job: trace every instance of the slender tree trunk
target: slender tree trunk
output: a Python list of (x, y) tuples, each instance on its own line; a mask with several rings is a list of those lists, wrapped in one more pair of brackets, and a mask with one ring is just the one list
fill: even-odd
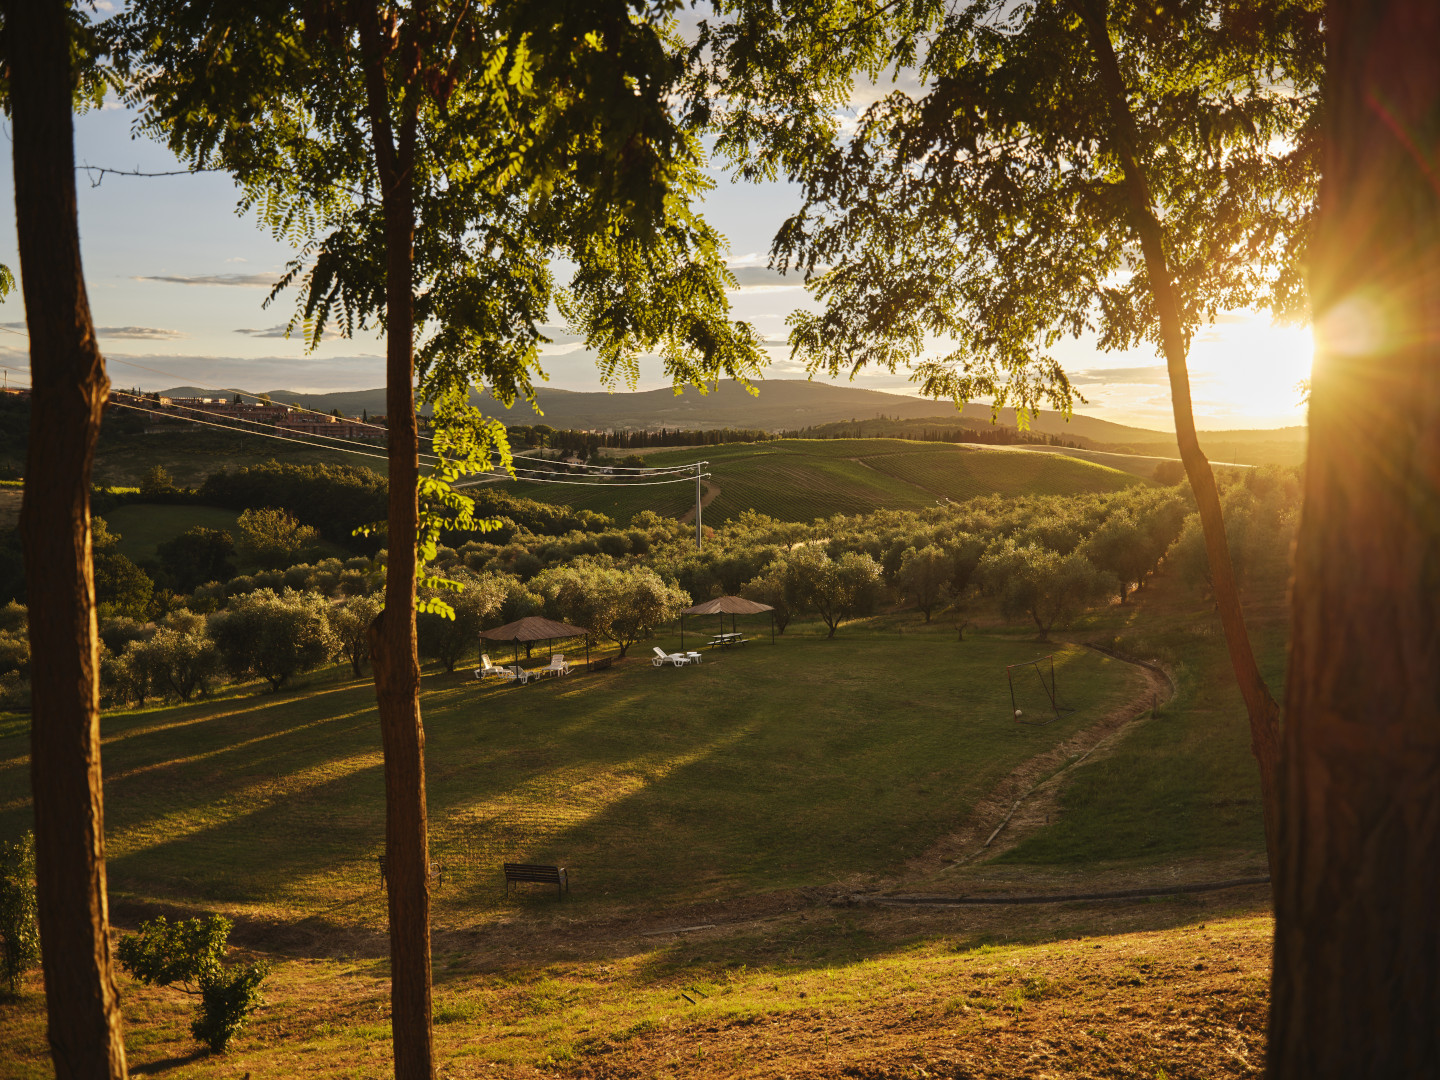
[(1164, 248), (1163, 227), (1155, 216), (1135, 122), (1128, 105), (1128, 96), (1109, 34), (1105, 0), (1078, 0), (1078, 6), (1093, 50), (1122, 165), (1133, 223), (1139, 237), (1159, 320), (1170, 385), (1177, 440), (1185, 470), (1195, 496), (1204, 536), (1213, 587), (1231, 663), (1248, 712), (1252, 751), (1259, 768), (1268, 859), (1273, 880), (1277, 871), (1278, 834), (1279, 708), (1260, 674), (1245, 622), (1226, 536), (1220, 499), (1213, 471), (1199, 444), (1194, 420), (1187, 364), (1188, 344)]
[(31, 774), (36, 836), (37, 893), (51, 1052), (59, 1080), (125, 1077), (126, 1065), (108, 938), (98, 700), (98, 656), (89, 503), (93, 455), (109, 384), (94, 335), (80, 255), (74, 173), (68, 4), (59, 0), (23, 0), (7, 6), (17, 231), (32, 367), (31, 423), (21, 518), (32, 656)]
[[(413, 166), (416, 124), (413, 110), (402, 120), (397, 143), (390, 119), (390, 100), (378, 12), (371, 8), (361, 18), (368, 104), (383, 202), (386, 254), (387, 411), (389, 483), (385, 607), (368, 632), (382, 738), (386, 800), (386, 841), (389, 927), (391, 948), (393, 1048), (396, 1080), (433, 1080), (429, 867), (423, 729), (419, 702), (420, 672), (417, 649), (415, 596), (417, 575), (418, 503), (418, 433), (414, 402), (413, 297)], [(401, 66), (413, 72), (412, 44), (401, 46)]]
[(1440, 182), (1433, 157), (1440, 142), (1440, 9), (1433, 0), (1331, 0), (1328, 6), (1327, 136), (1311, 276), (1317, 330), (1304, 506), (1297, 547), (1284, 743), (1281, 875), (1277, 883), (1269, 1074), (1273, 1078), (1440, 1077)]

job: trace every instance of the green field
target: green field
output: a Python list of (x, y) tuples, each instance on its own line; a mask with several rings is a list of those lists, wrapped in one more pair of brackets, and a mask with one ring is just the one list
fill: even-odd
[(156, 558), (158, 546), (193, 528), (201, 527), (230, 532), (233, 538), (238, 517), (236, 512), (216, 507), (144, 504), (127, 504), (116, 508), (103, 515), (111, 531), (119, 534), (121, 539), (117, 547), (118, 552), (136, 561)]
[[(704, 460), (720, 493), (704, 513), (705, 520), (716, 525), (752, 509), (781, 520), (804, 522), (837, 514), (860, 514), (882, 509), (919, 509), (947, 499), (959, 501), (990, 493), (1008, 496), (1111, 492), (1141, 481), (1136, 476), (1110, 467), (1063, 456), (960, 445), (885, 439), (791, 440), (646, 452), (647, 465), (673, 465)], [(570, 486), (518, 484), (505, 488), (516, 495), (596, 510), (624, 521), (644, 508), (677, 517), (693, 506), (693, 487), (684, 485), (589, 492)]]

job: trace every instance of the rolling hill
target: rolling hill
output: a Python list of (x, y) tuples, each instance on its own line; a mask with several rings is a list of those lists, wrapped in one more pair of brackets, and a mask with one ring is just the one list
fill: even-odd
[[(749, 508), (784, 521), (805, 522), (835, 514), (859, 514), (881, 509), (917, 509), (948, 500), (961, 500), (992, 493), (1008, 496), (1109, 492), (1141, 481), (1136, 476), (1113, 468), (1060, 455), (1031, 453), (1021, 450), (881, 439), (793, 440), (652, 452), (644, 458), (649, 465), (677, 465), (707, 459), (710, 486), (717, 491), (702, 515), (705, 522), (719, 525)], [(678, 517), (694, 506), (694, 488), (688, 482), (662, 487), (581, 487), (516, 483), (504, 489), (516, 495), (605, 513), (623, 522), (644, 509)]]
[[(703, 395), (692, 389), (677, 395), (668, 389), (634, 392), (581, 392), (542, 387), (536, 395), (544, 417), (538, 417), (523, 403), (508, 410), (487, 395), (475, 395), (474, 402), (484, 413), (517, 425), (543, 422), (557, 428), (612, 430), (694, 429), (736, 427), (778, 432), (843, 421), (888, 418), (901, 421), (921, 421), (938, 426), (960, 422), (976, 427), (991, 424), (991, 407), (973, 402), (958, 412), (942, 402), (850, 386), (796, 379), (757, 381), (755, 397), (734, 381), (723, 381)], [(1128, 451), (1166, 457), (1177, 454), (1173, 436), (1167, 432), (1129, 426), (1078, 414), (1068, 419), (1047, 411), (1031, 422), (1032, 431), (1076, 441), (1092, 449)], [(1293, 464), (1303, 458), (1305, 428), (1209, 431), (1200, 433), (1208, 454), (1216, 460), (1261, 464)], [(385, 390), (381, 389), (320, 394), (273, 390), (270, 397), (326, 412), (337, 409), (348, 415), (385, 413)], [(192, 396), (212, 393), (192, 387), (176, 387), (162, 392), (170, 396)], [(995, 423), (1015, 428), (1014, 409), (1002, 409)]]

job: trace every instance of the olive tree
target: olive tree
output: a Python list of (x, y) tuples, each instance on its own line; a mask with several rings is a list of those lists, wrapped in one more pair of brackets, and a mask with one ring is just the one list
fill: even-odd
[(277, 692), (296, 675), (315, 668), (333, 659), (340, 649), (339, 639), (330, 625), (326, 602), (318, 595), (287, 590), (281, 595), (264, 589), (233, 600), (226, 610), (210, 617), (210, 634), (218, 648), (222, 662), (234, 677), (262, 677)]
[(776, 629), (782, 636), (793, 616), (796, 598), (788, 583), (784, 557), (773, 560), (761, 573), (741, 586), (740, 595), (771, 607)]
[(543, 572), (533, 583), (546, 598), (546, 611), (616, 644), (622, 658), (632, 644), (651, 637), (658, 626), (678, 618), (680, 611), (691, 603), (690, 595), (678, 587), (667, 583), (648, 567), (625, 569), (582, 563)]
[(911, 546), (903, 552), (897, 575), (897, 582), (903, 595), (914, 602), (919, 610), (923, 612), (926, 624), (931, 621), (932, 611), (950, 596), (949, 585), (954, 569), (952, 559), (937, 545), (932, 544), (918, 550)]
[(1098, 569), (1080, 553), (1064, 555), (1034, 544), (1018, 545), (1010, 538), (988, 551), (977, 570), (977, 577), (987, 591), (999, 598), (1002, 611), (1008, 618), (1029, 617), (1037, 625), (1040, 640), (1047, 641), (1052, 627), (1070, 621), (1086, 607), (1116, 590), (1114, 574)]
[(801, 607), (816, 612), (828, 628), (827, 638), (833, 638), (841, 623), (855, 616), (866, 614), (873, 609), (882, 579), (881, 567), (868, 553), (845, 552), (836, 560), (816, 546), (807, 546), (792, 552), (786, 560), (786, 575)]
[(359, 594), (348, 598), (342, 603), (332, 608), (329, 614), (331, 627), (336, 636), (340, 653), (351, 663), (354, 676), (358, 678), (363, 675), (365, 663), (369, 655), (368, 631), (383, 606), (380, 598), (372, 594)]
[(420, 654), (440, 661), (447, 672), (453, 672), (464, 656), (476, 648), (480, 633), (507, 596), (505, 582), (495, 574), (482, 576), (456, 575), (461, 587), (461, 592), (447, 594), (447, 603), (452, 612), (448, 617), (442, 612), (422, 613), (417, 624)]

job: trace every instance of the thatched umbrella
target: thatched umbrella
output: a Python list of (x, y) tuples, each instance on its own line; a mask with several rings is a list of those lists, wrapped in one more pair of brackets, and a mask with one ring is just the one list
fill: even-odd
[(758, 614), (764, 612), (771, 612), (772, 645), (774, 641), (774, 624), (773, 607), (738, 596), (726, 595), (706, 601), (683, 610), (681, 614), (681, 648), (684, 648), (684, 619), (686, 615), (703, 615), (720, 614), (722, 630), (725, 614), (731, 615), (733, 633), (735, 626), (735, 616), (739, 614)]
[(587, 666), (589, 661), (589, 632), (584, 629), (537, 616), (528, 616), (496, 628), (482, 631), (480, 637), (484, 640), (513, 643), (515, 660), (518, 665), (518, 645), (524, 643), (527, 647), (527, 658), (530, 654), (530, 646), (539, 641), (551, 642), (555, 640), (581, 637), (585, 637)]

